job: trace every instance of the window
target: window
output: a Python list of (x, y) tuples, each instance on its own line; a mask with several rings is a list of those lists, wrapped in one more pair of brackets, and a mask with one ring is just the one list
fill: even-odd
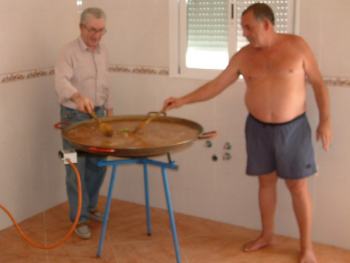
[(211, 79), (227, 66), (230, 57), (238, 50), (247, 44), (247, 42), (243, 35), (240, 24), (241, 13), (250, 5), (257, 2), (261, 2), (269, 4), (274, 11), (276, 23), (275, 27), (277, 32), (288, 33), (295, 33), (295, 6), (299, 0), (264, 0), (260, 1), (254, 0), (169, 0), (169, 14), (170, 19), (169, 23), (170, 35), (170, 65), (169, 70), (171, 76), (180, 76), (194, 78)]
[(81, 7), (83, 4), (83, 0), (76, 0), (76, 3), (77, 7)]
[[(295, 28), (294, 23), (295, 19), (294, 18), (294, 1), (288, 0), (267, 0), (263, 1), (245, 0), (237, 0), (236, 3), (237, 14), (241, 14), (248, 6), (256, 2), (260, 2), (268, 4), (272, 9), (274, 13), (275, 17), (275, 30), (280, 33), (296, 33), (294, 29)], [(236, 16), (237, 25), (238, 25), (236, 30), (237, 40), (237, 48), (236, 49), (237, 51), (248, 43), (246, 39), (244, 38), (241, 26), (241, 15)]]
[(229, 58), (228, 55), (228, 23), (227, 10), (228, 6), (226, 0), (207, 1), (189, 0), (187, 2), (187, 18), (186, 29), (187, 47), (185, 57), (185, 64), (188, 68), (211, 69), (221, 69), (226, 66)]

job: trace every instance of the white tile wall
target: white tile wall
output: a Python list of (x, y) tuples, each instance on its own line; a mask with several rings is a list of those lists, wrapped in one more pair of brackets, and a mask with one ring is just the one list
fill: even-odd
[[(244, 176), (245, 158), (243, 128), (246, 111), (243, 104), (244, 86), (239, 83), (214, 100), (172, 111), (171, 115), (185, 117), (199, 122), (208, 130), (217, 129), (220, 135), (215, 139), (213, 148), (207, 149), (199, 140), (191, 148), (172, 155), (181, 168), (169, 173), (174, 206), (178, 211), (254, 228), (260, 226), (257, 202), (257, 186), (255, 180)], [(2, 108), (0, 115), (2, 126), (0, 137), (1, 147), (8, 150), (0, 152), (2, 165), (0, 192), (0, 202), (13, 211), (16, 218), (22, 219), (47, 208), (65, 199), (64, 174), (62, 165), (56, 156), (60, 143), (60, 136), (51, 126), (58, 118), (58, 107), (53, 89), (52, 75), (39, 78), (0, 83), (0, 101)], [(350, 7), (350, 2), (346, 0), (336, 0), (331, 2), (324, 0), (301, 1), (301, 12), (300, 31), (310, 44), (319, 60), (323, 74), (333, 80), (331, 89), (334, 141), (331, 151), (326, 154), (316, 145), (316, 150), (321, 170), (320, 176), (310, 180), (310, 188), (314, 202), (315, 219), (314, 240), (349, 248), (350, 226), (348, 159), (350, 146), (348, 117), (350, 93), (346, 85), (338, 86), (349, 78), (349, 54), (346, 50), (350, 43), (350, 38), (343, 29), (348, 27), (347, 11)], [(78, 36), (79, 11), (74, 0), (35, 0), (29, 1), (3, 0), (0, 12), (0, 23), (2, 27), (0, 34), (0, 74), (2, 78), (9, 73), (52, 68), (57, 52), (63, 44)], [(85, 0), (84, 6), (98, 5), (106, 9), (108, 20), (108, 31), (105, 41), (109, 48), (112, 64), (132, 67), (167, 68), (168, 58), (168, 9), (166, 0), (119, 0), (115, 1), (101, 0)], [(116, 114), (139, 114), (160, 109), (164, 98), (170, 95), (181, 95), (204, 83), (200, 81), (170, 78), (166, 75), (114, 73), (112, 80)], [(134, 167), (123, 167), (117, 183), (116, 197), (143, 203), (143, 193), (141, 169)], [(295, 236), (297, 232), (288, 194), (282, 183), (279, 188), (280, 200), (277, 217), (277, 232)], [(164, 207), (164, 200), (161, 179), (154, 175), (151, 180), (152, 193), (151, 197), (152, 205)], [(228, 141), (232, 143), (232, 160), (224, 162), (220, 159), (216, 164), (210, 160), (213, 153), (221, 157), (223, 144)], [(317, 126), (317, 110), (310, 91), (308, 115), (313, 128)], [(0, 216), (0, 228), (10, 225), (6, 218)], [(30, 197), (31, 201), (32, 206), (27, 205)]]
[[(1, 0), (0, 21), (2, 27), (0, 35), (0, 54), (1, 58), (0, 69), (1, 82), (0, 87), (1, 120), (0, 143), (2, 149), (0, 156), (2, 169), (0, 175), (1, 184), (0, 189), (0, 202), (8, 208), (19, 221), (65, 200), (64, 172), (63, 165), (56, 155), (61, 146), (60, 133), (53, 128), (53, 124), (59, 120), (58, 111), (58, 106), (53, 86), (52, 72), (50, 72), (60, 47), (78, 33), (78, 13), (74, 1), (66, 0), (57, 1), (51, 0), (20, 1), (15, 0)], [(0, 215), (0, 228), (7, 226), (11, 223), (5, 216)]]
[(78, 34), (78, 15), (76, 6), (74, 1), (64, 0), (60, 1), (48, 0), (22, 1), (2, 0), (2, 7), (0, 11), (0, 22), (2, 26), (0, 37), (0, 46), (2, 61), (0, 64), (0, 73), (4, 73), (31, 69), (36, 68), (44, 68), (52, 66), (59, 50), (63, 44)]

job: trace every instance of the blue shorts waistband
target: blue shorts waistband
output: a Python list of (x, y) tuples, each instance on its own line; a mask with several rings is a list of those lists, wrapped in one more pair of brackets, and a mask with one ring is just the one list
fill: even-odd
[(279, 123), (275, 123), (265, 122), (260, 120), (256, 118), (251, 114), (249, 112), (249, 117), (253, 119), (255, 121), (259, 123), (264, 125), (275, 126), (280, 126), (292, 123), (293, 122), (306, 116), (306, 113), (305, 112), (297, 116), (291, 120), (290, 120), (286, 122)]

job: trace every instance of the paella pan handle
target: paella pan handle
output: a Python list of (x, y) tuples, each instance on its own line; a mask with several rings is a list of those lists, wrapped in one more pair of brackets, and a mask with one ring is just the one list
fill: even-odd
[(115, 149), (106, 148), (92, 147), (88, 147), (87, 150), (92, 153), (104, 154), (108, 154), (116, 152), (115, 151)]
[(159, 116), (166, 116), (166, 112), (162, 111), (151, 111), (153, 112), (148, 112), (147, 115), (152, 116), (154, 115)]
[(215, 131), (208, 131), (210, 132), (205, 132), (198, 135), (198, 139), (209, 139), (214, 138), (217, 134), (217, 132)]
[(59, 129), (62, 130), (66, 128), (66, 127), (70, 125), (70, 123), (66, 121), (61, 121), (63, 122), (58, 122), (53, 125), (55, 129)]

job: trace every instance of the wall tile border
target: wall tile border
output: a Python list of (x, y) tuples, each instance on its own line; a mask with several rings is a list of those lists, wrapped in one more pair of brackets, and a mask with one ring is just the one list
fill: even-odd
[[(0, 83), (2, 84), (17, 81), (27, 80), (37, 78), (45, 77), (54, 75), (54, 68), (53, 67), (49, 68), (43, 68), (27, 70), (15, 72), (5, 73), (0, 73)], [(165, 76), (169, 75), (169, 69), (165, 67), (144, 66), (126, 65), (122, 65), (114, 64), (109, 67), (109, 71), (113, 73), (126, 73), (137, 74), (160, 75)], [(325, 76), (324, 80), (328, 87), (350, 87), (350, 77), (336, 76)]]
[(334, 86), (341, 87), (347, 86), (350, 87), (350, 77), (334, 76), (325, 76), (324, 79), (325, 83), (330, 87)]
[(22, 71), (7, 73), (0, 73), (0, 83), (5, 83), (17, 81), (43, 77), (54, 75), (54, 69), (52, 68), (46, 68), (42, 69), (34, 69)]
[(113, 65), (109, 67), (109, 70), (112, 72), (120, 72), (127, 73), (142, 74), (165, 75), (169, 75), (169, 71), (168, 68), (163, 67), (143, 66), (137, 66), (119, 65)]
[[(0, 73), (0, 83), (5, 83), (24, 80), (49, 76), (54, 75), (54, 69), (52, 66), (51, 68), (35, 69), (21, 71), (6, 73)], [(164, 67), (142, 66), (116, 65), (112, 65), (108, 68), (110, 72), (118, 73), (122, 72), (123, 73), (143, 74), (156, 75), (169, 75), (169, 69)]]

